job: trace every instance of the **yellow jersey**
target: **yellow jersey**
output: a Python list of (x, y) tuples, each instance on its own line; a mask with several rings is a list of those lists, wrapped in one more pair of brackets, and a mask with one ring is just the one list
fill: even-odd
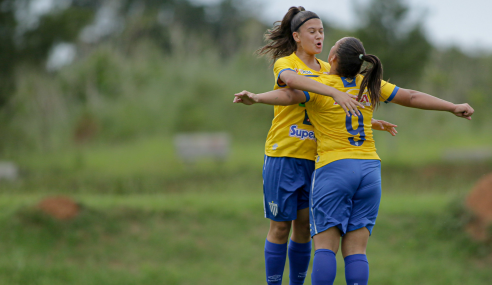
[[(334, 161), (344, 159), (380, 159), (376, 152), (375, 141), (374, 143), (371, 120), (373, 116), (373, 110), (369, 96), (366, 91), (363, 95), (360, 101), (366, 108), (358, 108), (361, 114), (357, 117), (353, 116), (348, 117), (343, 109), (330, 97), (312, 93), (304, 92), (306, 96), (306, 101), (305, 105), (311, 121), (315, 129), (315, 135), (317, 139), (317, 148), (316, 169), (328, 164)], [(336, 75), (324, 75), (315, 79), (322, 83), (353, 95), (358, 95), (360, 86), (363, 79), (363, 75), (357, 75), (356, 78), (347, 78)], [(399, 87), (387, 82), (382, 81), (381, 94), (380, 100), (387, 103), (391, 101), (398, 91)]]
[[(284, 106), (274, 106), (274, 118), (266, 140), (265, 149), (265, 154), (272, 157), (289, 157), (312, 160), (315, 160), (316, 154), (316, 140), (313, 127), (306, 112), (306, 108), (304, 104)], [(318, 59), (321, 68), (318, 72), (310, 68), (294, 53), (289, 56), (283, 57), (277, 60), (274, 65), (275, 84), (274, 89), (284, 88), (288, 86), (280, 80), (280, 74), (287, 70), (295, 71), (299, 75), (315, 78), (329, 72), (330, 66), (328, 63)]]

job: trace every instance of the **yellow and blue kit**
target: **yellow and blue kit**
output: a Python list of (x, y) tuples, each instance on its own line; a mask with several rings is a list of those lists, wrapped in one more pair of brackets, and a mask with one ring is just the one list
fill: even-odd
[[(265, 161), (263, 171), (264, 209), (265, 217), (277, 221), (290, 221), (297, 219), (297, 211), (309, 207), (308, 199), (312, 172), (314, 171), (314, 163), (316, 152), (316, 140), (313, 127), (309, 119), (304, 104), (287, 106), (274, 106), (274, 118), (268, 134), (265, 146)], [(315, 79), (329, 71), (331, 65), (318, 59), (321, 69), (317, 71), (310, 68), (294, 53), (289, 56), (283, 57), (277, 60), (274, 65), (275, 89), (283, 88), (288, 86), (279, 78), (282, 72), (289, 70), (301, 75)]]
[[(310, 209), (311, 235), (313, 236), (335, 226), (339, 228), (342, 234), (365, 227), (371, 232), (377, 218), (381, 193), (380, 159), (377, 154), (373, 137), (371, 120), (373, 116), (373, 108), (368, 94), (364, 93), (360, 101), (366, 107), (358, 110), (362, 113), (358, 117), (352, 116), (347, 116), (344, 110), (331, 97), (305, 92), (306, 98), (306, 108), (315, 129), (315, 135), (317, 139), (317, 153), (316, 164), (311, 186)], [(358, 95), (363, 76), (359, 75), (355, 78), (346, 78), (334, 75), (325, 75), (316, 79), (323, 83), (353, 95)], [(387, 103), (393, 99), (399, 88), (393, 84), (382, 81), (380, 100)]]
[[(303, 103), (298, 105), (282, 106), (274, 106), (274, 118), (268, 134), (265, 146), (265, 155), (273, 157), (287, 157), (314, 160), (316, 152), (316, 141), (313, 134), (314, 129), (309, 120)], [(319, 71), (312, 70), (294, 53), (288, 56), (279, 59), (275, 62), (274, 69), (275, 83), (274, 90), (288, 86), (280, 80), (281, 73), (288, 70), (297, 72), (297, 74), (312, 78), (317, 78), (330, 71), (330, 65), (324, 61), (318, 60), (321, 67)]]
[[(311, 122), (314, 126), (317, 140), (317, 148), (316, 169), (317, 169), (331, 162), (342, 159), (380, 159), (376, 152), (375, 142), (374, 141), (371, 120), (373, 116), (373, 109), (370, 102), (368, 93), (364, 93), (360, 101), (365, 108), (359, 108), (361, 115), (357, 117), (348, 117), (343, 109), (331, 97), (305, 92), (307, 102), (305, 103)], [(359, 75), (354, 79), (346, 78), (334, 75), (324, 75), (316, 79), (324, 84), (353, 95), (358, 95), (363, 76)], [(382, 81), (380, 101), (390, 102), (396, 94), (399, 88), (388, 82)]]

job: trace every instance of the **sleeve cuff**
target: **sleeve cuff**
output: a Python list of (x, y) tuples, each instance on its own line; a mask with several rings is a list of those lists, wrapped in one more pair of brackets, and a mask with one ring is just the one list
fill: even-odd
[(279, 87), (284, 87), (288, 86), (286, 84), (282, 82), (284, 84), (280, 84), (281, 81), (280, 78), (281, 73), (288, 70), (293, 71), (295, 72), (296, 71), (290, 68), (287, 68), (282, 70), (278, 73), (277, 80), (276, 82)]
[(305, 103), (306, 102), (309, 102), (310, 101), (310, 97), (309, 92), (305, 91), (303, 91), (305, 95), (306, 99)]
[(384, 103), (388, 103), (391, 102), (400, 88), (397, 86), (395, 86), (395, 87), (389, 98), (385, 101), (384, 102)]

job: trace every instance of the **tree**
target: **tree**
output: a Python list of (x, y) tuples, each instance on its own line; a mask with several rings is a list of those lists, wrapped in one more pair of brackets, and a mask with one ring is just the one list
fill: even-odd
[(409, 8), (404, 4), (402, 0), (372, 0), (368, 5), (357, 10), (357, 13), (360, 17), (362, 21), (362, 27), (356, 30), (356, 35), (364, 44), (367, 53), (376, 55), (381, 59), (384, 69), (384, 77), (401, 86), (405, 86), (418, 81), (423, 70), (432, 51), (432, 47), (425, 35), (422, 29), (422, 20), (412, 23), (409, 19)]
[(12, 0), (0, 0), (0, 108), (6, 104), (14, 88), (14, 72), (16, 54), (14, 40), (15, 28), (14, 1)]
[(31, 23), (33, 17), (31, 9), (35, 0), (0, 0), (0, 109), (4, 108), (15, 89), (15, 67), (21, 63), (33, 66), (41, 66), (45, 61), (49, 52), (54, 45), (60, 42), (70, 42), (76, 39), (80, 30), (92, 20), (95, 11), (86, 6), (85, 1), (73, 1), (70, 7), (63, 9), (56, 9), (40, 16), (37, 20)]

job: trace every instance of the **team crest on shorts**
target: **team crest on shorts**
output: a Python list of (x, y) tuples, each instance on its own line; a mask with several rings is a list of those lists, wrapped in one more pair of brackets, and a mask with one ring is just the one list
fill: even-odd
[(275, 217), (278, 213), (278, 205), (276, 204), (272, 201), (273, 202), (269, 202), (270, 210), (271, 212)]

